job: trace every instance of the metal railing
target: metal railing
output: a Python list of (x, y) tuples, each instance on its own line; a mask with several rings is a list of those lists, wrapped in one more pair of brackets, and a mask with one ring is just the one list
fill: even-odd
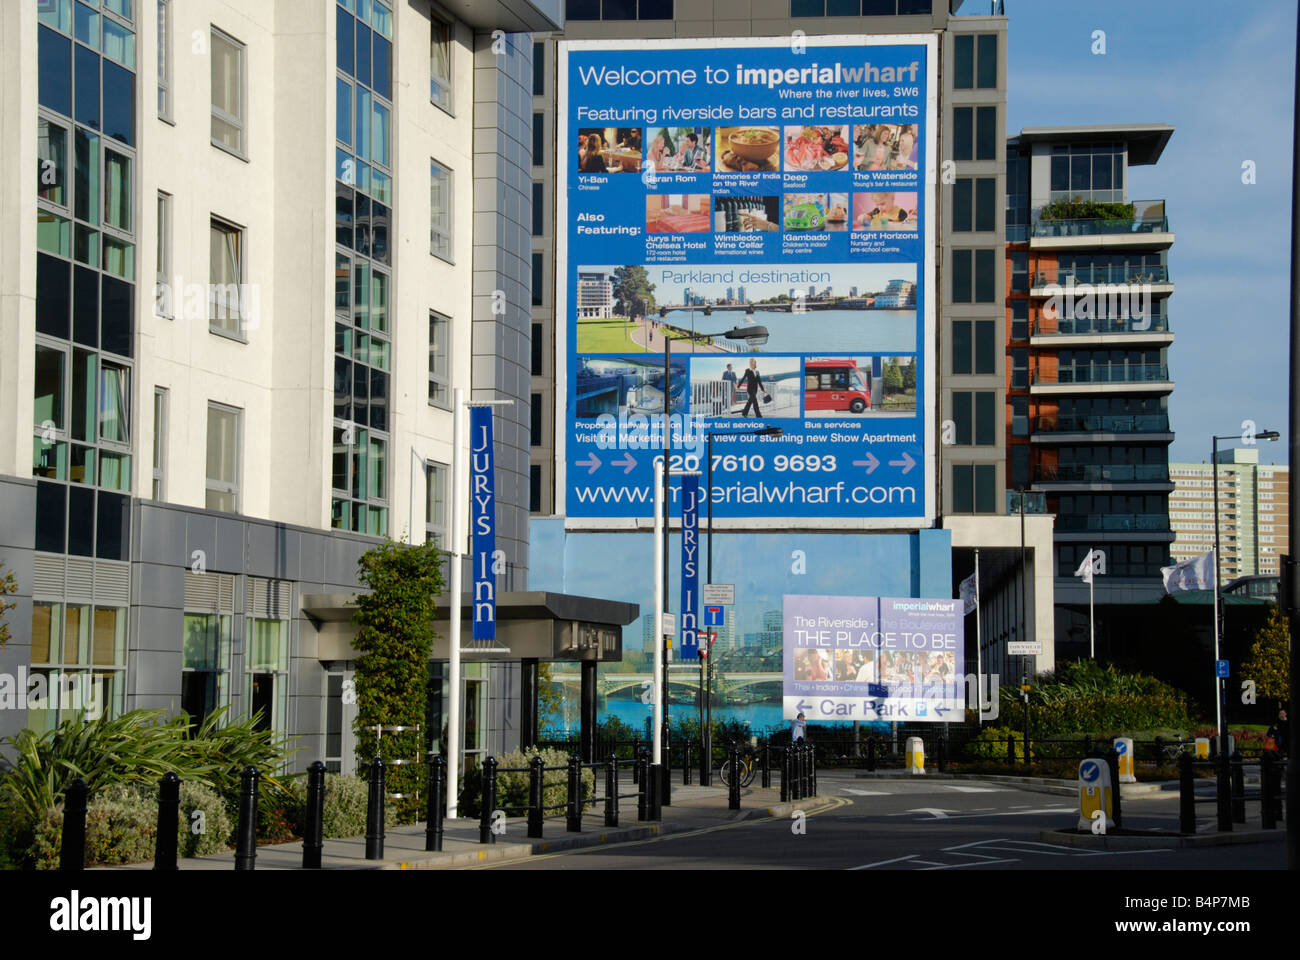
[(1162, 433), (1170, 431), (1168, 414), (1139, 414), (1135, 415), (1073, 415), (1039, 416), (1035, 418), (1035, 433), (1103, 432), (1116, 433)]
[(1042, 466), (1037, 469), (1035, 475), (1036, 482), (1089, 482), (1112, 483), (1137, 482), (1169, 482), (1168, 464), (1061, 464), (1054, 466)]
[(1035, 275), (1032, 287), (1040, 288), (1054, 283), (1067, 288), (1072, 277), (1075, 285), (1086, 283), (1116, 283), (1133, 284), (1170, 282), (1168, 267), (1164, 265), (1152, 265), (1117, 264), (1080, 267), (1058, 267), (1057, 274), (1054, 279), (1042, 271)]
[(1062, 514), (1057, 517), (1057, 529), (1065, 531), (1153, 531), (1168, 532), (1170, 528), (1167, 514)]
[[(1032, 336), (1100, 335), (1145, 332), (1168, 332), (1169, 320), (1167, 314), (1151, 313), (1145, 316), (1112, 317), (1040, 317), (1033, 323)], [(1137, 311), (1128, 311), (1133, 315)]]
[(1037, 238), (1082, 237), (1086, 236), (1163, 233), (1169, 232), (1168, 218), (1163, 216), (1113, 219), (1049, 220), (1040, 219), (1033, 225), (1032, 236)]
[(1057, 370), (1037, 370), (1032, 373), (1031, 384), (1104, 383), (1111, 382), (1160, 382), (1169, 381), (1168, 365), (1162, 364), (1092, 364), (1061, 368)]

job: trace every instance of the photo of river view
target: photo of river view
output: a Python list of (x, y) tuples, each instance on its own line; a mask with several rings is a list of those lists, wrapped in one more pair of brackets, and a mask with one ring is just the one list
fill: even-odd
[[(753, 319), (756, 324), (768, 328), (769, 340), (760, 350), (766, 353), (796, 353), (812, 355), (831, 353), (911, 353), (916, 350), (916, 309), (842, 309), (810, 310), (804, 313), (791, 313), (780, 310), (768, 311), (756, 306)], [(712, 332), (724, 327), (740, 325), (745, 314), (738, 311), (720, 311), (706, 318), (701, 310), (691, 310), (670, 310), (664, 322), (688, 330), (695, 328)], [(674, 352), (690, 352), (689, 346), (682, 344), (674, 348)]]

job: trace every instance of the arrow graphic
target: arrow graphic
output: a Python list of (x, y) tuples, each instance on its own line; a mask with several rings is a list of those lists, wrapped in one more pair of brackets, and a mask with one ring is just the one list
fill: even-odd
[(879, 460), (872, 453), (868, 452), (865, 455), (866, 459), (853, 461), (853, 466), (862, 466), (866, 467), (866, 473), (871, 474), (879, 465)]
[(948, 708), (944, 707), (941, 703), (936, 703), (933, 707), (934, 712), (938, 715), (942, 717), (944, 713), (948, 712)]
[(908, 453), (904, 452), (901, 460), (892, 460), (888, 462), (890, 466), (894, 466), (903, 467), (902, 472), (905, 476), (917, 463)]
[(594, 473), (601, 465), (601, 462), (594, 452), (588, 454), (587, 459), (575, 461), (575, 465), (589, 467), (589, 475)]
[(801, 699), (796, 706), (797, 711), (806, 713), (810, 708), (811, 710), (811, 705), (806, 703)]
[(635, 468), (637, 461), (632, 457), (630, 453), (625, 453), (624, 458), (612, 461), (611, 464), (614, 466), (621, 466), (625, 468), (624, 471), (625, 475), (629, 473)]

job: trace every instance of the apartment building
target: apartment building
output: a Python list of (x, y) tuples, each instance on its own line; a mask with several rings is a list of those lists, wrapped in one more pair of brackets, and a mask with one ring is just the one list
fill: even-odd
[[(1280, 576), (1279, 557), (1289, 552), (1289, 468), (1260, 462), (1258, 446), (1221, 451), (1217, 470), (1220, 555), (1219, 563), (1220, 583), (1225, 586), (1237, 576)], [(1170, 550), (1175, 563), (1209, 551), (1215, 544), (1215, 472), (1211, 463), (1176, 463), (1168, 465), (1174, 489), (1169, 496), (1169, 515), (1174, 537)]]
[[(452, 449), (452, 392), (513, 403), (497, 408), (497, 538), (510, 564), (502, 588), (523, 586), (528, 557), (530, 119), (525, 105), (534, 70), (528, 30), (554, 28), (562, 19), (552, 3), (259, 0), (12, 0), (0, 8), (0, 125), (9, 148), (0, 159), (0, 398), (9, 415), (0, 426), (0, 556), (21, 586), (0, 671), (95, 679), (113, 711), (153, 706), (200, 716), (227, 705), (237, 714), (261, 708), (268, 726), (300, 737), (296, 765), (324, 758), (334, 770), (351, 761), (351, 715), (341, 696), (352, 665), (346, 630), (358, 556), (380, 537), (446, 542)], [(491, 704), (501, 693), (503, 664), (475, 663), (465, 669), (477, 723), (467, 735), (472, 750), (499, 749), (512, 736)], [(0, 734), (49, 729), (70, 712), (52, 703), (0, 714)]]
[(1058, 639), (1087, 640), (1089, 590), (1073, 574), (1092, 549), (1105, 552), (1105, 569), (1094, 584), (1096, 605), (1142, 602), (1162, 592), (1160, 568), (1168, 563), (1173, 536), (1169, 520), (1169, 397), (1174, 387), (1167, 362), (1173, 338), (1168, 303), (1174, 289), (1167, 258), (1174, 239), (1164, 200), (1130, 200), (1128, 170), (1157, 162), (1174, 130), (1165, 124), (1025, 128), (1007, 143), (1007, 446), (1011, 483), (1043, 494), (1056, 520), (1054, 539)]

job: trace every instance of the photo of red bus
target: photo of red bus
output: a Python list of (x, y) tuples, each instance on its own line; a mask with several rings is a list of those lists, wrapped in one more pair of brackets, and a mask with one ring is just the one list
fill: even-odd
[(870, 372), (859, 369), (857, 360), (853, 358), (809, 359), (804, 364), (805, 380), (804, 411), (846, 411), (857, 414), (866, 412), (871, 406)]

